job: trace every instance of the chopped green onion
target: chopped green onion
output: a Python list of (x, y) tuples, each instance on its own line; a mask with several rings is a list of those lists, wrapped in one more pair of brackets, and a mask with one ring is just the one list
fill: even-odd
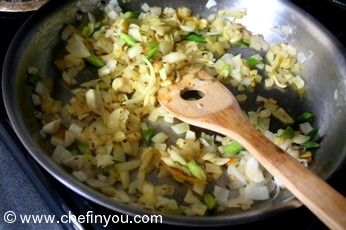
[(82, 30), (82, 36), (86, 38), (90, 37), (93, 33), (95, 31), (90, 27), (92, 26), (86, 25), (88, 26), (84, 26)]
[(97, 82), (95, 85), (95, 88), (98, 92), (100, 89), (100, 82)]
[(94, 31), (99, 31), (97, 30), (101, 29), (103, 23), (101, 22), (103, 21), (99, 21), (95, 23), (94, 27)]
[(159, 50), (159, 44), (155, 41), (151, 42), (149, 44), (149, 49), (146, 55), (146, 56), (148, 59), (152, 59), (155, 58), (156, 55)]
[(203, 197), (203, 201), (206, 205), (208, 208), (209, 209), (214, 209), (216, 207), (217, 203), (217, 201), (213, 195), (209, 194), (205, 194)]
[(78, 151), (82, 154), (86, 154), (90, 153), (89, 145), (81, 142), (78, 142), (77, 145)]
[(320, 144), (312, 141), (308, 141), (302, 144), (302, 146), (303, 146), (307, 149), (312, 149), (319, 148), (320, 146)]
[(254, 66), (260, 63), (261, 63), (261, 61), (256, 59), (256, 58), (251, 57), (247, 59), (246, 58), (246, 63), (251, 66)]
[(239, 44), (240, 46), (244, 46), (248, 47), (249, 46), (249, 42), (244, 40), (245, 39), (241, 39), (235, 43)]
[(124, 13), (124, 18), (127, 19), (138, 19), (138, 18), (140, 14), (140, 12), (138, 11), (128, 11)]
[(318, 133), (319, 129), (317, 128), (315, 128), (311, 130), (307, 135), (311, 137), (312, 138), (314, 138)]
[(96, 67), (101, 68), (105, 66), (106, 64), (101, 58), (95, 55), (90, 55), (89, 57), (85, 58), (88, 62)]
[(289, 126), (279, 135), (280, 138), (285, 139), (290, 139), (294, 137), (294, 133), (295, 134), (293, 129)]
[(108, 89), (107, 85), (103, 82), (101, 81), (97, 81), (99, 82), (95, 83), (95, 88), (96, 90), (100, 90), (104, 89), (104, 90)]
[(120, 33), (120, 39), (124, 41), (127, 45), (132, 46), (134, 46), (136, 43), (134, 39), (129, 35), (122, 33)]
[(186, 36), (185, 36), (184, 40), (192, 41), (200, 43), (206, 43), (206, 42), (205, 38), (201, 35), (199, 35), (195, 33), (191, 33), (189, 34)]
[(166, 207), (166, 206), (162, 208), (161, 211), (163, 214), (168, 215), (182, 215), (184, 214), (183, 210), (179, 208), (177, 209), (173, 209), (169, 207)]
[(25, 81), (27, 85), (29, 85), (35, 87), (37, 83), (41, 80), (41, 77), (39, 75), (31, 73), (30, 72), (27, 76), (26, 81)]
[(299, 116), (298, 121), (299, 123), (310, 122), (314, 119), (314, 117), (313, 113), (309, 112), (304, 112), (303, 114)]
[(223, 156), (225, 157), (229, 157), (233, 156), (237, 154), (242, 150), (243, 150), (243, 146), (237, 142), (236, 141), (232, 141), (231, 143), (223, 147), (224, 152)]
[(193, 160), (191, 161), (186, 165), (190, 171), (193, 176), (201, 180), (206, 180), (206, 175), (202, 168)]
[(144, 139), (147, 145), (150, 145), (151, 143), (151, 141), (155, 134), (154, 131), (154, 129), (150, 127), (150, 129), (149, 127), (146, 131), (145, 129), (144, 135)]
[(231, 72), (231, 66), (230, 64), (226, 64), (222, 67), (221, 71), (221, 75), (225, 77), (229, 76)]

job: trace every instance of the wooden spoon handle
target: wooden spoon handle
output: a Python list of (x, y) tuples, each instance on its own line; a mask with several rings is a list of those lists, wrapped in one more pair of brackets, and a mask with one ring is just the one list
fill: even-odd
[[(197, 76), (183, 78), (179, 83), (170, 86), (166, 88), (160, 89), (158, 98), (160, 102), (168, 111), (181, 120), (190, 124), (217, 132), (221, 133), (239, 142), (273, 175), (277, 178), (303, 203), (331, 229), (346, 229), (346, 199), (308, 169), (304, 167), (297, 161), (269, 140), (254, 128), (245, 117), (236, 100), (229, 90), (204, 71), (200, 71)], [(205, 96), (200, 99), (192, 101), (183, 99), (181, 94), (193, 90), (201, 91)]]
[[(242, 116), (228, 116), (234, 111), (227, 109), (207, 117), (203, 122), (209, 123), (211, 129), (219, 132), (225, 135), (235, 139), (247, 149), (271, 174), (277, 178), (304, 204), (331, 229), (346, 229), (346, 200), (345, 198), (307, 168), (303, 167), (300, 163), (285, 152), (273, 143), (246, 121), (242, 121)], [(239, 120), (235, 123), (234, 117)]]

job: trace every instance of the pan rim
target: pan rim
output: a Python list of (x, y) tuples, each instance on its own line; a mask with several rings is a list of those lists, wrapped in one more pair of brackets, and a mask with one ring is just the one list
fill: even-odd
[[(27, 32), (30, 31), (31, 25), (36, 25), (40, 20), (48, 15), (60, 5), (64, 5), (68, 1), (64, 0), (62, 1), (51, 1), (40, 10), (29, 18), (21, 27), (15, 36), (6, 54), (2, 76), (2, 93), (6, 112), (9, 119), (10, 123), (16, 134), (25, 148), (36, 161), (42, 167), (61, 183), (73, 191), (93, 202), (120, 213), (134, 216), (137, 215), (158, 215), (158, 212), (142, 211), (112, 200), (106, 197), (99, 192), (86, 185), (79, 182), (59, 166), (54, 163), (48, 155), (35, 151), (29, 143), (30, 141), (29, 136), (25, 136), (25, 127), (20, 119), (20, 115), (16, 113), (13, 102), (14, 86), (11, 81), (7, 81), (13, 73), (14, 66), (11, 63), (17, 55), (17, 49), (20, 45), (20, 40), (28, 35)], [(204, 226), (218, 226), (231, 225), (251, 222), (291, 209), (302, 206), (300, 202), (292, 196), (285, 203), (269, 208), (264, 208), (232, 215), (205, 216), (201, 217), (175, 216), (162, 216), (165, 223), (177, 225)], [(298, 7), (289, 2), (278, 1), (285, 6), (290, 8), (319, 31), (325, 40), (329, 42), (333, 50), (342, 57), (341, 62), (345, 63), (345, 52), (343, 47), (340, 43), (326, 28), (310, 15)], [(345, 159), (345, 152), (342, 161), (338, 162), (337, 167), (326, 175), (323, 179), (329, 179), (342, 164)]]

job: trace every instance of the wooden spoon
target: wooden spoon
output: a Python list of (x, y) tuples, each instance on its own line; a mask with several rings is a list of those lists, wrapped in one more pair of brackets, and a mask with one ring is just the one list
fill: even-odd
[[(158, 99), (161, 105), (169, 111), (174, 116), (187, 123), (223, 134), (237, 141), (241, 144), (274, 176), (280, 180), (286, 187), (290, 191), (320, 219), (331, 229), (346, 229), (346, 199), (321, 179), (306, 168), (284, 151), (274, 144), (249, 123), (232, 93), (221, 83), (204, 71), (199, 71), (195, 77), (185, 77), (178, 83), (159, 90), (158, 95)], [(191, 101), (183, 99), (181, 95), (188, 91), (200, 91), (204, 96), (200, 99)]]

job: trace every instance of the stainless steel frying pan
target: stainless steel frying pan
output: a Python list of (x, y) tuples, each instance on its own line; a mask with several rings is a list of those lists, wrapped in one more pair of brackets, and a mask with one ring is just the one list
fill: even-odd
[[(295, 116), (304, 111), (313, 111), (317, 117), (314, 125), (320, 128), (320, 133), (323, 137), (322, 146), (315, 154), (315, 161), (310, 168), (321, 177), (326, 179), (341, 165), (346, 155), (346, 62), (340, 45), (328, 31), (305, 12), (286, 2), (271, 0), (264, 1), (236, 0), (217, 0), (217, 5), (210, 9), (205, 7), (207, 0), (174, 0), (170, 1), (140, 0), (134, 0), (122, 6), (126, 9), (139, 9), (145, 1), (150, 5), (177, 7), (185, 6), (193, 9), (194, 13), (204, 16), (214, 13), (220, 9), (232, 7), (247, 9), (248, 15), (243, 23), (253, 32), (263, 34), (266, 40), (271, 43), (278, 42), (288, 42), (292, 44), (306, 56), (313, 55), (303, 66), (302, 76), (307, 81), (307, 93), (305, 98), (301, 99), (290, 91), (283, 92), (277, 89), (265, 90), (258, 88), (255, 93), (275, 98)], [(28, 66), (35, 66), (39, 68), (41, 75), (54, 77), (58, 86), (59, 75), (52, 67), (55, 49), (59, 41), (59, 32), (63, 28), (63, 24), (73, 21), (77, 10), (76, 6), (77, 0), (72, 1), (52, 1), (43, 7), (31, 18), (25, 23), (15, 37), (7, 54), (2, 77), (2, 92), (8, 116), (16, 133), (31, 155), (52, 175), (62, 183), (79, 194), (105, 207), (127, 214), (146, 214), (150, 212), (128, 205), (123, 204), (109, 198), (79, 182), (64, 169), (54, 163), (50, 156), (53, 148), (39, 136), (40, 125), (34, 117), (34, 108), (30, 100), (31, 90), (25, 84), (26, 70)], [(234, 209), (218, 215), (212, 216), (195, 217), (175, 216), (164, 217), (164, 222), (182, 225), (225, 225), (242, 223), (256, 220), (281, 211), (302, 205), (287, 191), (282, 191), (270, 200), (258, 203), (251, 209), (245, 212), (241, 210)], [(61, 99), (66, 97), (62, 87), (57, 87), (55, 93)], [(97, 1), (83, 1), (89, 9), (97, 7)], [(248, 105), (243, 108), (248, 110), (253, 105)]]

